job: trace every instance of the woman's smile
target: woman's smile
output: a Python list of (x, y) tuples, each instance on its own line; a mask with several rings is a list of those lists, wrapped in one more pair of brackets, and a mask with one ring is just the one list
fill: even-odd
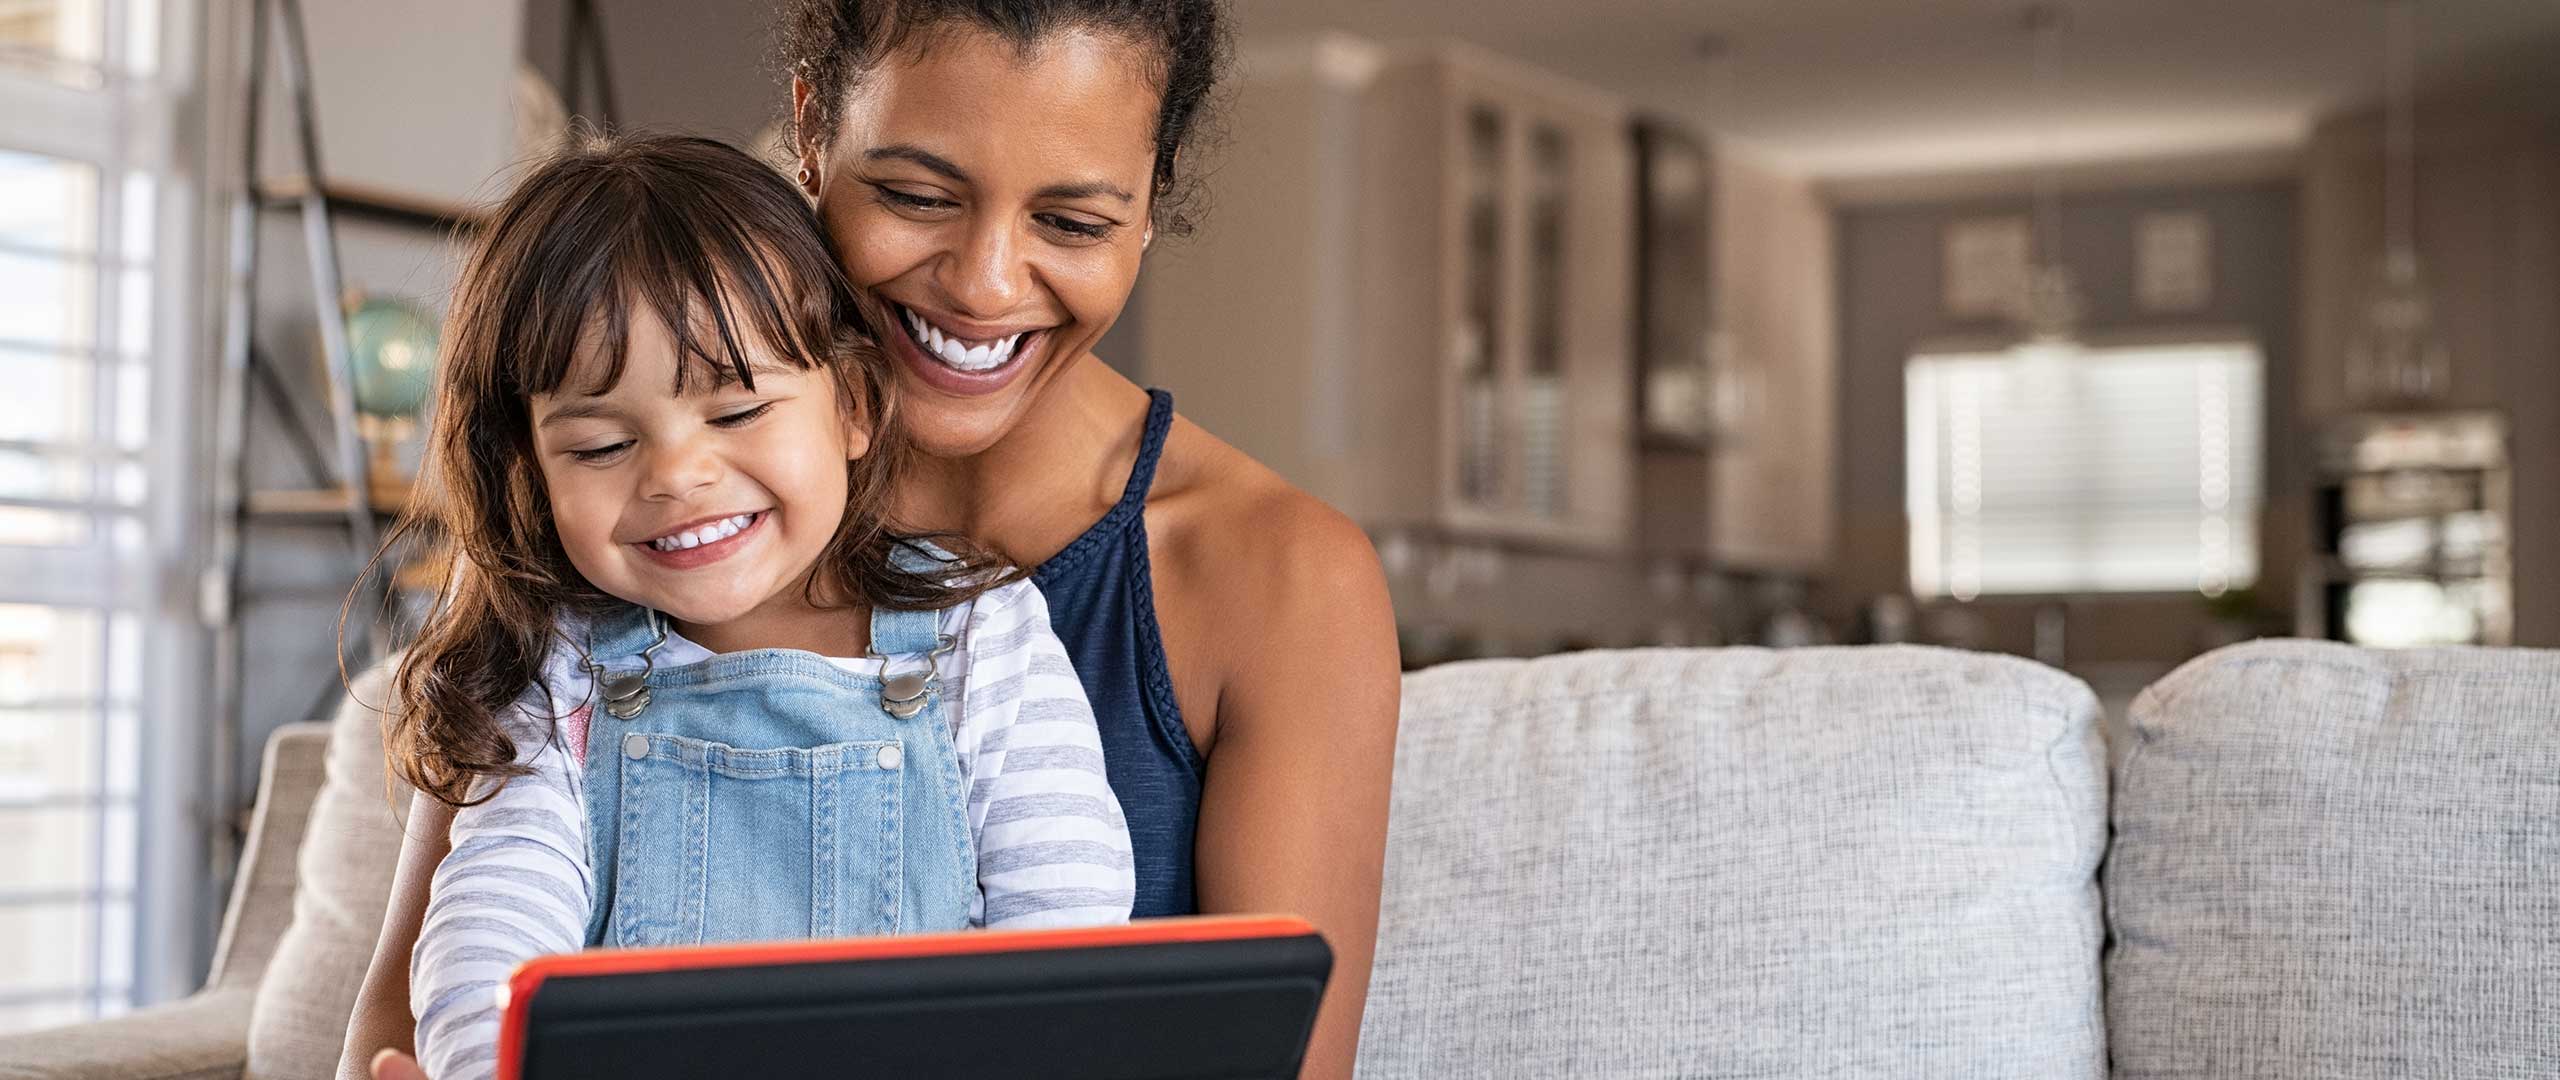
[(954, 395), (972, 396), (997, 392), (1037, 365), (1041, 349), (1050, 337), (1045, 326), (979, 327), (938, 315), (930, 317), (893, 302), (897, 329), (885, 335), (893, 353), (930, 386)]

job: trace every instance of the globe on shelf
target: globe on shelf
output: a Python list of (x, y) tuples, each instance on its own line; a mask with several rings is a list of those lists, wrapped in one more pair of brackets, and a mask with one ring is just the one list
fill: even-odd
[(353, 305), (346, 318), (354, 397), (360, 412), (384, 419), (416, 420), (434, 390), (438, 332), (436, 320), (412, 304), (389, 298), (368, 297)]

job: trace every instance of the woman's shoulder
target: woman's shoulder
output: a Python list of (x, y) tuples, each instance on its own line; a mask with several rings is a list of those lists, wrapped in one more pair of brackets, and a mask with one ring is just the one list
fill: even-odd
[(1149, 500), (1147, 531), (1157, 615), (1176, 692), (1197, 745), (1208, 752), (1236, 716), (1295, 714), (1270, 705), (1349, 673), (1392, 675), (1399, 667), (1387, 581), (1368, 537), (1356, 522), (1195, 425), (1183, 420), (1175, 425), (1155, 496)]
[(1294, 592), (1311, 573), (1338, 580), (1344, 571), (1376, 570), (1377, 560), (1366, 533), (1355, 521), (1187, 419), (1176, 417), (1150, 507), (1149, 542), (1156, 563), (1188, 564), (1221, 577), (1258, 578), (1277, 591)]

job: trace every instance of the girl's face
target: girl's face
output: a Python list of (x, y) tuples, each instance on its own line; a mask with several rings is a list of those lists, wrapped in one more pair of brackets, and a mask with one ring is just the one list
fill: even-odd
[(679, 360), (669, 329), (641, 306), (630, 329), (624, 372), (610, 392), (587, 396), (605, 360), (584, 350), (560, 390), (532, 401), (535, 449), (565, 553), (588, 582), (612, 596), (665, 613), (683, 626), (720, 626), (770, 606), (800, 604), (804, 584), (844, 517), (848, 501), (847, 462), (868, 451), (868, 434), (841, 408), (831, 372), (795, 370), (757, 342), (748, 344), (754, 390), (733, 383), (711, 387), (697, 368), (681, 397), (673, 392)]
[[(942, 458), (975, 455), (1013, 428), (1045, 386), (1085, 356), (1119, 314), (1132, 290), (1147, 241), (1158, 95), (1132, 45), (1119, 37), (1077, 31), (1052, 34), (1027, 54), (985, 32), (957, 27), (926, 36), (870, 69), (851, 92), (823, 158), (807, 158), (823, 218), (853, 282), (890, 303), (896, 324), (882, 333), (898, 374), (903, 422), (922, 451)], [(806, 87), (795, 83), (795, 107), (805, 108)]]

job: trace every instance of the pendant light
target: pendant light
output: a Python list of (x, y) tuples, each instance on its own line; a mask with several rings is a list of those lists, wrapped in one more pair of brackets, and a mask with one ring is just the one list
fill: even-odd
[(2346, 368), (2350, 395), (2360, 406), (2386, 408), (2424, 407), (2443, 398), (2450, 379), (2450, 353), (2434, 323), (2432, 303), (2415, 243), (2415, 6), (2413, 0), (2382, 0), (2384, 28), (2383, 250), (2368, 288), (2361, 318), (2348, 345)]
[(2060, 49), (2066, 14), (2058, 5), (2038, 4), (2028, 8), (2021, 22), (2031, 38), (2033, 53), (2032, 97), (2043, 110), (2033, 194), (2032, 255), (2019, 304), (2021, 339), (2011, 352), (2021, 366), (2021, 381), (2028, 386), (2058, 391), (2070, 382), (2064, 366), (2084, 351), (2078, 335), (2083, 305), (2073, 276), (2063, 257), (2056, 132), (2059, 127), (2055, 91), (2059, 79)]

